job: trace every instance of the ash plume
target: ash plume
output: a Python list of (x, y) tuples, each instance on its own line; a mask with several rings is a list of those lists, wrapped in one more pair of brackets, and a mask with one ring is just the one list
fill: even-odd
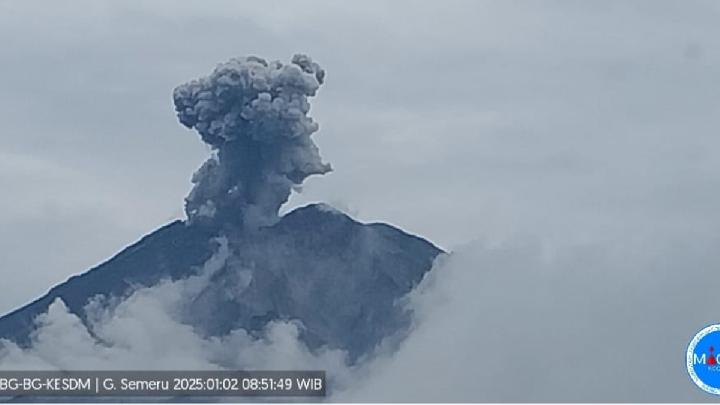
[(255, 56), (232, 59), (217, 66), (210, 75), (179, 86), (174, 90), (173, 97), (178, 119), (185, 126), (196, 130), (204, 142), (211, 146), (213, 154), (192, 177), (194, 187), (186, 199), (186, 213), (191, 223), (220, 223), (251, 227), (272, 223), (277, 217), (280, 206), (288, 200), (293, 187), (301, 184), (309, 175), (331, 172), (331, 165), (323, 163), (311, 135), (318, 130), (318, 124), (308, 116), (310, 108), (308, 98), (315, 95), (324, 78), (325, 71), (306, 55), (294, 55), (289, 65), (276, 61), (270, 62)]

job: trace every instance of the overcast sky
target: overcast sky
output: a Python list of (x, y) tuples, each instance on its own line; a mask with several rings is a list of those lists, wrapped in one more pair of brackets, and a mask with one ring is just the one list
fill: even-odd
[(309, 179), (302, 195), (294, 197), (290, 206), (322, 199), (366, 221), (386, 221), (423, 236), (448, 249), (475, 239), (498, 241), (521, 234), (538, 234), (563, 241), (624, 235), (692, 233), (696, 237), (717, 234), (720, 176), (718, 125), (720, 118), (720, 3), (711, 1), (586, 1), (282, 2), (166, 1), (0, 1), (0, 277), (0, 312), (8, 311), (44, 293), (52, 285), (101, 262), (155, 228), (182, 215), (182, 202), (190, 187), (190, 176), (210, 153), (196, 135), (176, 122), (170, 95), (176, 85), (209, 73), (216, 64), (234, 56), (253, 54), (286, 61), (296, 52), (308, 53), (327, 70), (327, 81), (313, 101), (312, 115), (322, 128), (314, 137), (334, 173)]

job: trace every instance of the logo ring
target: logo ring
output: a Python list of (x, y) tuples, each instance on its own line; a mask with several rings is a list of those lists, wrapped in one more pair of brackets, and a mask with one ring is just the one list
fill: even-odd
[(720, 395), (720, 387), (714, 387), (707, 384), (698, 376), (694, 368), (694, 363), (695, 349), (700, 340), (712, 333), (720, 331), (720, 324), (715, 324), (706, 327), (696, 334), (689, 344), (686, 355), (686, 362), (687, 370), (693, 382), (702, 390), (711, 394)]

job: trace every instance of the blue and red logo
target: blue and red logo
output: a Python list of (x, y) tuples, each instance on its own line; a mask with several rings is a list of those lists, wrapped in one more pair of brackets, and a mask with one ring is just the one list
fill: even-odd
[(703, 390), (711, 394), (720, 395), (720, 324), (709, 326), (697, 333), (688, 346), (686, 360), (688, 373), (695, 384)]

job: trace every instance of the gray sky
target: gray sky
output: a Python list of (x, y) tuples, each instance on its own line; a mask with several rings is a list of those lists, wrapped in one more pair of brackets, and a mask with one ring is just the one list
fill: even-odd
[(303, 194), (292, 199), (291, 206), (318, 200), (330, 202), (365, 220), (387, 221), (451, 249), (473, 239), (497, 241), (520, 234), (540, 234), (549, 239), (574, 240), (688, 233), (698, 238), (717, 235), (720, 175), (719, 111), (720, 3), (709, 1), (591, 1), (280, 2), (164, 1), (122, 2), (0, 1), (0, 190), (0, 271), (3, 281), (0, 312), (7, 311), (44, 293), (51, 285), (102, 261), (160, 225), (182, 216), (182, 199), (190, 189), (190, 177), (209, 152), (195, 134), (178, 125), (169, 96), (176, 85), (209, 73), (215, 64), (234, 56), (252, 54), (286, 61), (294, 52), (307, 52), (328, 71), (327, 80), (313, 104), (312, 116), (322, 125), (315, 139), (325, 160), (333, 164), (335, 173), (308, 180)]

